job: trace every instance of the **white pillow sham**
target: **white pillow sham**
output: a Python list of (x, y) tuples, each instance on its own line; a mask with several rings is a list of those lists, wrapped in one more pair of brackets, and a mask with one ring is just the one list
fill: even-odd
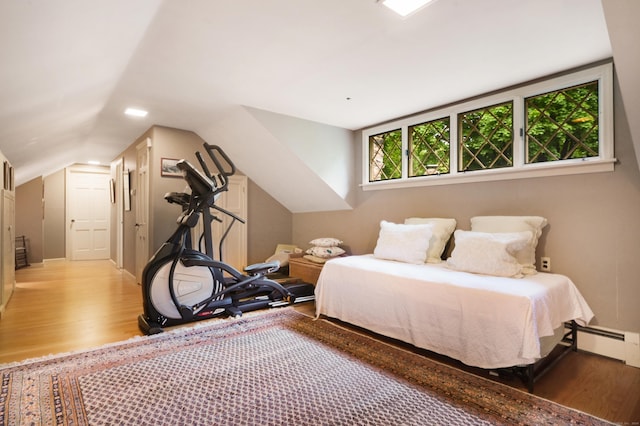
[(491, 233), (458, 230), (454, 231), (455, 247), (451, 256), (447, 261), (447, 265), (453, 269), (461, 271), (488, 275), (519, 278), (523, 276), (523, 266), (517, 261), (515, 254), (529, 245), (532, 237), (530, 231), (510, 233)]
[(536, 274), (536, 248), (543, 229), (547, 224), (547, 219), (539, 216), (477, 216), (471, 218), (471, 230), (474, 231), (492, 233), (504, 233), (530, 231), (532, 236), (529, 244), (517, 252), (515, 256), (518, 261), (523, 267), (523, 274)]
[(383, 259), (400, 261), (408, 263), (419, 264), (425, 263), (430, 240), (432, 236), (432, 224), (396, 224), (382, 220), (380, 224), (379, 236), (373, 253), (375, 257)]
[(413, 217), (405, 219), (405, 224), (431, 224), (433, 228), (428, 250), (427, 255), (427, 263), (442, 263), (442, 255), (449, 240), (456, 227), (456, 220), (452, 218), (421, 218)]

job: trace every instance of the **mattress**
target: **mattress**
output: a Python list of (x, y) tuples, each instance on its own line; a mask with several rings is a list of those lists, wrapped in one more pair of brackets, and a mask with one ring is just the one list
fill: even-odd
[(378, 259), (371, 255), (337, 258), (325, 263), (315, 290), (317, 315), (326, 315), (414, 345), (457, 359), (468, 365), (491, 369), (532, 363), (545, 356), (550, 349), (541, 345), (541, 339), (556, 341), (565, 321), (575, 320), (579, 325), (587, 325), (593, 317), (593, 313), (573, 282), (568, 277), (559, 274), (541, 273), (520, 278), (495, 277), (451, 270), (444, 264), (424, 264), (418, 265)]

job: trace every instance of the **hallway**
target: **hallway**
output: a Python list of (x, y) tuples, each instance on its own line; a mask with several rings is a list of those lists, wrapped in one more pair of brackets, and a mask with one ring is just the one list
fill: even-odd
[(137, 316), (142, 312), (141, 291), (133, 277), (116, 269), (111, 261), (75, 261), (56, 260), (45, 262), (43, 267), (33, 266), (16, 270), (16, 288), (0, 323), (0, 363), (15, 361), (62, 352), (81, 350), (100, 345), (124, 340), (141, 334), (137, 326)]

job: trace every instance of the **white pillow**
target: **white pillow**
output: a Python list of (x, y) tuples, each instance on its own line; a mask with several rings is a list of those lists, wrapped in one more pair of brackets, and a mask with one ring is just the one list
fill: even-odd
[(532, 235), (530, 244), (519, 251), (515, 255), (519, 262), (523, 267), (523, 274), (536, 274), (536, 248), (543, 229), (547, 223), (547, 219), (539, 216), (478, 216), (471, 218), (471, 230), (481, 232), (496, 233), (530, 231)]
[(305, 252), (308, 254), (317, 257), (326, 259), (334, 257), (339, 256), (346, 252), (341, 248), (336, 246), (334, 247), (312, 247)]
[(442, 257), (445, 247), (456, 227), (456, 220), (451, 218), (414, 218), (406, 218), (404, 224), (431, 224), (433, 227), (432, 234), (427, 255), (427, 263), (442, 263)]
[(425, 263), (430, 240), (432, 235), (432, 225), (428, 224), (396, 224), (382, 220), (380, 224), (379, 236), (374, 251), (374, 256), (382, 259), (395, 260), (408, 263), (419, 264)]
[(310, 245), (320, 247), (333, 247), (338, 246), (344, 242), (338, 239), (329, 237), (324, 237), (326, 238), (318, 238), (313, 240), (309, 242)]
[(517, 261), (515, 254), (530, 244), (531, 236), (531, 231), (511, 233), (490, 233), (456, 230), (454, 234), (455, 246), (451, 256), (447, 261), (447, 265), (453, 269), (462, 271), (497, 276), (521, 278), (523, 275), (523, 266)]

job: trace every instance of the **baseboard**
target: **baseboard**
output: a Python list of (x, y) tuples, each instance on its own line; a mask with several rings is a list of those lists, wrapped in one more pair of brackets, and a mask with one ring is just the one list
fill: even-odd
[(626, 332), (593, 326), (591, 327), (578, 327), (578, 349), (604, 356), (620, 360), (631, 366), (640, 368), (640, 333)]
[(125, 275), (134, 280), (136, 280), (136, 279), (135, 275), (131, 273), (127, 270), (125, 269), (121, 269), (122, 274)]
[(36, 268), (40, 268), (44, 267), (44, 260), (43, 262), (29, 263), (30, 264), (25, 267), (22, 267), (15, 270), (23, 269), (27, 267)]

